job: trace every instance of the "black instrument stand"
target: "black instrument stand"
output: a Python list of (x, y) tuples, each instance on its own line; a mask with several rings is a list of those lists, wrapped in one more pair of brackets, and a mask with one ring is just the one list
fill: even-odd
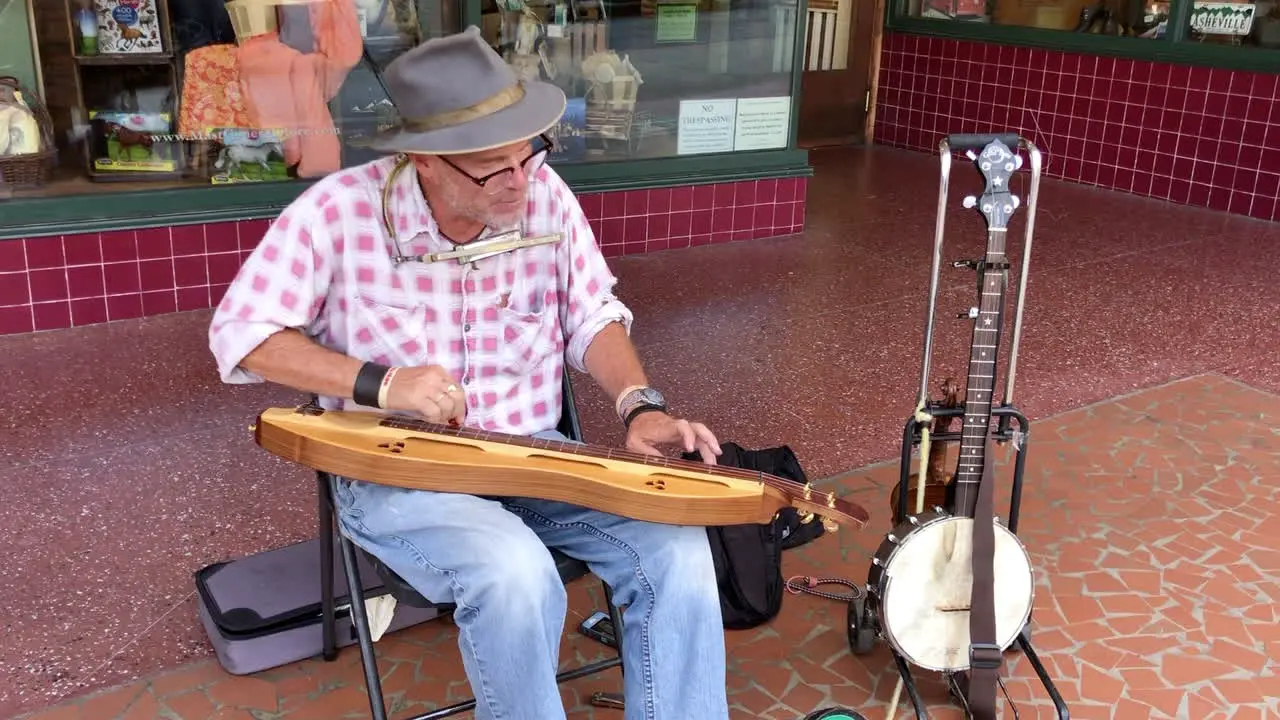
[[(903, 433), (896, 516), (891, 524), (895, 533), (916, 517), (908, 510), (914, 508), (911, 486), (912, 460), (934, 418), (959, 417), (964, 427), (965, 405), (950, 407), (929, 399), (928, 384), (944, 237), (944, 230), (952, 150), (967, 151), (968, 157), (981, 165), (977, 152), (996, 151), (992, 163), (1004, 163), (1013, 148), (1026, 150), (1031, 160), (1031, 178), (1021, 271), (1004, 398), (997, 404), (994, 389), (989, 388), (991, 430), (988, 437), (999, 446), (1012, 442), (1015, 452), (1007, 530), (1016, 536), (1021, 500), (1029, 422), (1013, 403), (1014, 382), (1035, 216), (1042, 157), (1034, 144), (1013, 133), (985, 135), (949, 135), (939, 143), (941, 166), (939, 206), (935, 233), (917, 411), (907, 421)], [(869, 654), (883, 634), (874, 588), (869, 580), (863, 599), (850, 603), (847, 630), (853, 655)], [(1031, 643), (1031, 617), (1008, 650), (1019, 649), (1027, 658), (1055, 707), (1058, 720), (1069, 720), (1069, 709)], [(886, 640), (905, 691), (919, 720), (929, 717), (907, 660)], [(979, 279), (976, 288), (981, 302), (985, 272), (991, 270), (1008, 272), (1009, 263), (1003, 259), (1003, 235), (999, 235), (999, 255), (986, 255), (985, 259), (952, 262), (952, 267), (967, 267), (978, 271)], [(969, 672), (962, 670), (943, 673), (949, 690), (971, 718), (966, 700)], [(964, 431), (929, 433), (930, 443), (961, 442)], [(963, 204), (969, 209), (982, 202), (971, 196)], [(977, 322), (979, 307), (973, 307), (967, 316)], [(929, 459), (920, 452), (919, 463), (922, 471)], [(983, 206), (983, 212), (991, 225), (990, 207)], [(892, 532), (885, 541), (898, 543)], [(997, 190), (1006, 190), (1002, 177)], [(1013, 198), (1012, 208), (1018, 208), (1017, 198)], [(956, 508), (939, 509), (950, 514)], [(998, 232), (1008, 229), (1002, 222)], [(998, 264), (985, 265), (994, 258)], [(1018, 158), (1014, 170), (1022, 165)], [(877, 555), (873, 567), (881, 561)]]

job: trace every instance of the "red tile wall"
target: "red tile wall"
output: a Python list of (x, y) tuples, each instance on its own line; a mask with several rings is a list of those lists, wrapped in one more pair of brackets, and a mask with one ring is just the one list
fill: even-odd
[[(245, 257), (257, 245), (270, 223), (266, 220), (243, 221), (7, 240), (0, 240), (0, 335), (65, 328), (211, 307), (218, 302)], [(793, 234), (804, 229), (807, 182), (806, 178), (761, 180), (675, 188), (587, 194), (579, 198), (604, 254), (611, 257), (701, 245)]]
[(1035, 142), (1046, 155), (1044, 174), (1086, 184), (1269, 220), (1280, 220), (1280, 86), (1278, 75), (1217, 69), (886, 32), (883, 43), (874, 132), (877, 143), (936, 153), (938, 139), (947, 133), (1014, 130)]

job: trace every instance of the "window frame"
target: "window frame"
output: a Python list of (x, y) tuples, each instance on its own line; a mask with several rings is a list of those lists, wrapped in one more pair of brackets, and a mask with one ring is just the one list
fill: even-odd
[(1028, 27), (913, 17), (906, 14), (907, 0), (887, 0), (884, 29), (891, 32), (977, 41), (998, 44), (1163, 62), (1175, 64), (1257, 72), (1280, 72), (1280, 48), (1243, 47), (1195, 42), (1189, 38), (1189, 20), (1194, 0), (1171, 0), (1169, 30), (1164, 38), (1152, 39), (1121, 37)]

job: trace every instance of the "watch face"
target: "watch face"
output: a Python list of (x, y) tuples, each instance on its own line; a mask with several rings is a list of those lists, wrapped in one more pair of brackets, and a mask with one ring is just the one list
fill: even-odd
[(652, 388), (647, 388), (640, 391), (639, 395), (645, 403), (657, 405), (665, 406), (665, 399), (660, 392)]

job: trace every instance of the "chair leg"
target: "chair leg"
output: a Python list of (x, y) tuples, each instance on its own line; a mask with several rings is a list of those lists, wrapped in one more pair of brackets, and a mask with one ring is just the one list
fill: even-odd
[[(363, 600), (364, 590), (353, 542), (341, 533), (337, 532), (350, 599), (350, 617), (357, 634), (372, 716), (372, 720), (388, 720), (365, 604)], [(319, 508), (319, 541), (321, 545), (322, 621), (325, 660), (332, 660), (337, 657), (336, 638), (336, 614), (333, 590), (333, 559), (335, 478), (327, 473), (317, 473), (318, 490), (321, 494)], [(557, 683), (595, 674), (616, 665), (622, 670), (622, 615), (615, 603), (609, 586), (602, 582), (606, 602), (615, 633), (616, 658), (558, 673)], [(417, 716), (411, 720), (433, 720), (475, 708), (475, 698)], [(589, 701), (593, 706), (624, 709), (624, 696), (620, 693), (596, 692)]]
[(623, 641), (623, 636), (622, 616), (621, 612), (614, 601), (611, 589), (608, 585), (602, 581), (603, 590), (610, 617), (611, 622), (615, 630), (614, 635), (615, 645), (619, 656), (622, 657)]
[[(621, 673), (625, 674), (625, 665), (623, 661), (623, 634), (622, 615), (613, 598), (612, 592), (608, 584), (602, 581), (603, 590), (610, 618), (614, 631), (614, 642), (618, 657), (618, 666)], [(625, 708), (624, 694), (599, 691), (592, 694), (590, 704), (594, 706), (621, 709)]]
[(333, 661), (337, 656), (333, 583), (333, 572), (334, 554), (333, 541), (334, 523), (330, 476), (326, 473), (317, 473), (317, 489), (319, 497), (319, 531), (318, 540), (320, 544), (322, 625), (323, 647), (322, 656), (325, 661)]
[(381, 688), (375, 649), (374, 649), (364, 601), (364, 591), (353, 544), (345, 535), (339, 534), (345, 572), (349, 589), (351, 619), (357, 632), (367, 689), (373, 720), (387, 720), (385, 704)]

